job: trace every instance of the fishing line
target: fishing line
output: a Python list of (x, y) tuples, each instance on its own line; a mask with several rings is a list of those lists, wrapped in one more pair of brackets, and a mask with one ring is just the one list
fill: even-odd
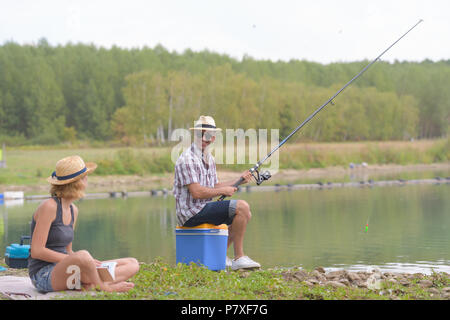
[[(265, 171), (260, 174), (258, 170), (263, 163), (275, 152), (282, 146), (297, 132), (320, 112), (324, 108), (329, 104), (334, 104), (333, 100), (343, 91), (354, 81), (360, 77), (366, 70), (376, 62), (389, 50), (395, 45), (411, 31), (424, 20), (420, 19), (419, 21), (400, 37), (394, 42), (371, 62), (367, 65), (357, 74), (348, 82), (331, 97), (322, 105), (317, 109), (285, 138), (284, 138), (282, 142), (267, 154), (266, 157), (259, 161), (251, 168), (249, 170), (258, 185), (265, 181), (270, 179), (271, 175), (269, 171)], [(242, 177), (232, 186), (237, 188), (245, 180)], [(222, 195), (217, 201), (222, 201), (226, 196)]]

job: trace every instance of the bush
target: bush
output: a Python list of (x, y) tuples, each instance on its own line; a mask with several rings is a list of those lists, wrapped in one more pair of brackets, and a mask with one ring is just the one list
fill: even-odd
[(8, 146), (18, 146), (29, 145), (30, 143), (29, 139), (27, 138), (22, 134), (18, 135), (11, 136), (5, 135), (0, 135), (0, 145), (4, 143)]
[(29, 143), (32, 145), (47, 145), (45, 146), (56, 145), (60, 143), (60, 142), (59, 138), (55, 135), (47, 132), (48, 133), (44, 133), (36, 137), (29, 139)]
[(160, 155), (146, 155), (142, 153), (137, 153), (130, 149), (124, 149), (116, 152), (113, 159), (102, 159), (97, 161), (98, 165), (96, 172), (96, 174), (103, 175), (141, 175), (155, 173), (174, 172), (174, 165), (171, 160), (170, 153), (164, 153)]
[(450, 159), (450, 137), (448, 137), (448, 138), (442, 141), (437, 142), (431, 149), (430, 147), (429, 153), (431, 157), (433, 162), (442, 162), (449, 161)]

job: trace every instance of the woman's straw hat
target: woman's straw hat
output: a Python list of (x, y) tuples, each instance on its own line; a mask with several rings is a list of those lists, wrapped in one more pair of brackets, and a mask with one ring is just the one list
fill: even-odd
[(190, 130), (198, 130), (217, 131), (221, 131), (222, 129), (216, 127), (216, 125), (214, 119), (210, 116), (203, 116), (203, 115), (199, 117), (199, 118), (195, 123), (193, 128), (190, 128)]
[(51, 176), (47, 178), (48, 182), (54, 185), (62, 185), (70, 183), (80, 179), (86, 175), (92, 172), (97, 168), (97, 164), (92, 162), (85, 163), (80, 156), (75, 155), (64, 158), (60, 160), (56, 163), (56, 169)]

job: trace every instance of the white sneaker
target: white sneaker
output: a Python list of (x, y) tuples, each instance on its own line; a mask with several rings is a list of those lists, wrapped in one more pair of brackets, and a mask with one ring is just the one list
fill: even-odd
[(234, 258), (232, 261), (232, 270), (244, 269), (253, 268), (260, 268), (261, 266), (260, 264), (254, 261), (247, 256), (243, 256), (236, 260)]
[(227, 255), (226, 260), (226, 267), (228, 268), (232, 267), (232, 261)]

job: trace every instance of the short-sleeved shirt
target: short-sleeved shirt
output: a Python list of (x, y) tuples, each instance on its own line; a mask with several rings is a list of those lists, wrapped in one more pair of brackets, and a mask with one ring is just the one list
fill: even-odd
[(202, 210), (205, 205), (213, 199), (194, 199), (190, 193), (188, 188), (188, 184), (197, 183), (205, 187), (213, 188), (218, 182), (214, 157), (208, 153), (202, 153), (201, 149), (193, 142), (190, 147), (183, 152), (178, 159), (175, 165), (175, 176), (174, 180), (173, 191), (176, 201), (176, 212), (178, 225), (182, 226), (185, 222)]

